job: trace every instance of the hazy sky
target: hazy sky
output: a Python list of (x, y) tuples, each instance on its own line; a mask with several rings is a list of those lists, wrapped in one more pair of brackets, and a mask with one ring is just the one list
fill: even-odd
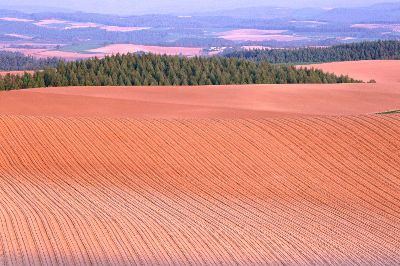
[(185, 13), (206, 11), (220, 9), (228, 9), (240, 7), (259, 6), (276, 6), (299, 7), (313, 7), (311, 6), (327, 7), (366, 6), (374, 3), (387, 2), (395, 2), (397, 1), (383, 0), (296, 0), (298, 1), (282, 0), (278, 1), (274, 0), (16, 0), (12, 1), (8, 0), (0, 0), (0, 8), (8, 5), (41, 6), (64, 8), (89, 12), (132, 14), (155, 13)]

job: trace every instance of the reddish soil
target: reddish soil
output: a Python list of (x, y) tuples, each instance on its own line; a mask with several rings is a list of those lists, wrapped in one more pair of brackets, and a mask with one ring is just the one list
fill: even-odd
[[(53, 88), (0, 92), (0, 265), (285, 265), (399, 265), (400, 258), (400, 115), (369, 115), (376, 112), (400, 108), (400, 86), (393, 73), (374, 73), (376, 65), (367, 63), (369, 67), (349, 67), (349, 69), (333, 68), (379, 81), (375, 84), (309, 85), (271, 85), (204, 87), (108, 87)], [(396, 68), (387, 70), (397, 72)]]
[(308, 84), (290, 85), (256, 85), (222, 86), (177, 87), (81, 87), (33, 89), (0, 93), (0, 114), (63, 116), (94, 116), (146, 118), (258, 118), (299, 115), (303, 116), (372, 114), (383, 111), (400, 109), (400, 81), (397, 71), (400, 67), (400, 61), (359, 61), (357, 62), (344, 62), (305, 66), (318, 68), (338, 74), (347, 74), (358, 79), (367, 80), (374, 79), (378, 82), (374, 84), (352, 84), (312, 85)]
[(49, 58), (53, 57), (62, 58), (66, 60), (71, 60), (84, 59), (93, 58), (95, 57), (100, 58), (104, 57), (104, 55), (100, 53), (86, 53), (88, 54), (73, 52), (58, 51), (52, 50), (48, 50), (35, 54), (33, 54), (34, 57), (41, 58)]
[[(51, 49), (33, 48), (22, 48), (6, 47), (0, 47), (2, 51), (18, 52), (28, 56), (31, 56), (35, 58), (42, 58), (55, 57), (62, 58), (66, 60), (72, 60), (93, 58), (95, 57), (100, 58), (118, 53), (123, 54), (140, 52), (157, 54), (176, 55), (180, 55), (189, 57), (200, 56), (203, 52), (203, 48), (181, 47), (148, 46), (144, 45), (125, 44), (113, 44), (98, 48), (89, 50), (84, 53), (60, 51)], [(101, 28), (108, 31), (124, 31), (143, 30), (146, 28), (126, 28), (126, 29), (110, 26), (105, 26)], [(85, 27), (82, 25), (70, 26), (73, 27)]]
[(186, 118), (213, 118), (264, 117), (288, 115), (345, 115), (370, 114), (393, 109), (399, 109), (400, 99), (400, 93), (399, 86), (392, 85), (383, 87), (378, 84), (337, 84), (333, 85), (271, 85), (217, 86), (183, 87), (80, 87), (35, 89), (5, 92), (0, 94), (0, 113), (7, 114), (31, 115), (68, 116), (100, 116), (121, 117)]
[(312, 67), (321, 69), (327, 72), (348, 75), (354, 78), (363, 80), (367, 82), (374, 78), (378, 83), (400, 83), (400, 76), (397, 70), (400, 69), (400, 60), (372, 60), (370, 61), (342, 62), (326, 63), (325, 64), (309, 65), (305, 67)]
[(59, 118), (0, 116), (0, 243), (2, 264), (9, 265), (143, 264), (152, 265), (180, 264), (301, 265), (363, 265), (376, 264), (397, 265), (400, 260), (400, 137), (400, 116), (370, 116), (331, 118), (303, 118), (255, 120), (145, 120), (82, 118)]
[[(42, 58), (55, 57), (62, 58), (66, 60), (72, 60), (92, 58), (96, 57), (101, 59), (107, 55), (111, 55), (119, 53), (123, 54), (130, 53), (141, 52), (157, 54), (176, 55), (181, 55), (190, 57), (199, 56), (202, 54), (203, 48), (177, 47), (173, 47), (151, 46), (128, 44), (114, 44), (103, 47), (87, 51), (87, 53), (70, 52), (60, 51), (50, 49), (20, 48), (2, 47), (1, 50), (6, 51), (15, 52), (19, 52), (25, 55), (30, 56), (37, 58)], [(107, 28), (110, 30), (123, 30), (119, 29)]]

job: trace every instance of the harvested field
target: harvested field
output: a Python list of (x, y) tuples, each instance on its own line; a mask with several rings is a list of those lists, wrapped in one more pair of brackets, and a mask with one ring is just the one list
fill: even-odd
[(37, 58), (49, 58), (54, 57), (61, 58), (67, 60), (73, 60), (84, 59), (93, 58), (95, 57), (100, 58), (104, 57), (104, 55), (100, 53), (94, 54), (96, 53), (90, 53), (84, 54), (86, 53), (70, 52), (64, 51), (50, 50), (46, 50), (48, 51), (44, 51), (31, 55)]
[(4, 17), (0, 18), (0, 20), (4, 21), (13, 22), (33, 22), (33, 20), (27, 19), (18, 18), (10, 17)]
[(289, 41), (302, 40), (307, 39), (306, 37), (284, 34), (282, 34), (288, 31), (284, 30), (268, 30), (246, 29), (240, 29), (238, 30), (234, 30), (225, 32), (217, 33), (221, 38), (232, 41), (273, 41), (271, 40), (280, 41)]
[[(89, 50), (84, 53), (63, 51), (51, 49), (24, 48), (4, 47), (1, 48), (2, 51), (17, 52), (36, 58), (42, 58), (55, 57), (62, 58), (66, 60), (73, 60), (93, 58), (95, 57), (102, 58), (107, 55), (132, 53), (141, 52), (157, 54), (176, 55), (181, 55), (190, 57), (199, 56), (202, 54), (203, 48), (177, 47), (150, 46), (129, 44), (114, 44), (103, 47)], [(110, 27), (105, 28), (105, 30), (112, 31), (133, 31), (134, 29), (121, 29)], [(82, 25), (75, 25), (74, 27), (87, 27)], [(143, 29), (135, 28), (137, 30), (144, 30)]]
[(45, 27), (52, 28), (52, 24), (54, 27), (54, 25), (61, 24), (65, 24), (68, 22), (64, 20), (54, 19), (46, 19), (35, 23), (34, 24), (41, 27)]
[(132, 264), (163, 265), (167, 264), (316, 265), (330, 264), (343, 265), (397, 265), (400, 261), (400, 139), (393, 136), (400, 135), (400, 115), (330, 118), (305, 118), (250, 120), (152, 120), (60, 118), (0, 116), (0, 224), (1, 263), (6, 265), (113, 264)]
[(100, 27), (100, 28), (107, 31), (114, 32), (126, 32), (139, 31), (143, 30), (150, 29), (149, 27), (130, 27), (112, 26), (105, 25)]
[(202, 48), (180, 47), (174, 47), (152, 46), (141, 45), (129, 44), (112, 44), (107, 46), (95, 49), (89, 50), (89, 52), (98, 53), (102, 53), (108, 55), (116, 54), (118, 53), (122, 54), (140, 52), (150, 53), (157, 54), (176, 55), (193, 56), (199, 56), (202, 52)]
[(4, 51), (14, 52), (18, 52), (23, 54), (27, 56), (31, 56), (35, 58), (50, 58), (54, 57), (61, 58), (67, 60), (72, 60), (85, 59), (97, 57), (100, 58), (104, 57), (105, 55), (101, 53), (86, 53), (70, 52), (54, 50), (30, 48), (13, 48), (8, 47), (1, 49)]
[(307, 20), (300, 21), (292, 20), (294, 21), (290, 21), (290, 23), (301, 24), (306, 24), (319, 25), (323, 25), (328, 23), (323, 21)]
[(66, 21), (62, 23), (66, 25), (67, 26), (63, 29), (68, 30), (74, 29), (89, 28), (98, 28), (106, 31), (113, 32), (129, 32), (150, 29), (149, 27), (124, 27), (120, 26), (104, 25), (95, 23), (87, 22), (66, 22)]
[[(66, 60), (73, 60), (93, 58), (95, 57), (102, 58), (108, 55), (113, 55), (118, 53), (123, 54), (140, 52), (167, 55), (179, 55), (191, 57), (203, 55), (203, 48), (179, 47), (174, 47), (152, 46), (129, 44), (113, 44), (98, 48), (89, 50), (81, 53), (79, 52), (74, 52), (62, 51), (51, 49), (22, 48), (6, 47), (1, 47), (1, 51), (18, 52), (27, 56), (31, 56), (35, 58), (42, 58), (55, 57), (62, 58)], [(103, 29), (107, 31), (126, 31), (143, 30), (146, 28), (131, 28), (125, 29), (106, 26)], [(82, 25), (76, 25), (76, 27), (85, 27)]]
[(257, 35), (274, 34), (279, 34), (287, 32), (287, 30), (269, 30), (251, 29), (236, 29), (238, 30), (234, 30), (223, 32), (221, 32), (220, 35)]
[(379, 83), (400, 83), (400, 77), (397, 70), (400, 69), (400, 60), (371, 60), (369, 61), (363, 61), (341, 62), (326, 63), (322, 64), (306, 65), (306, 67), (312, 67), (316, 68), (321, 69), (326, 72), (348, 75), (356, 79), (367, 81), (374, 79)]

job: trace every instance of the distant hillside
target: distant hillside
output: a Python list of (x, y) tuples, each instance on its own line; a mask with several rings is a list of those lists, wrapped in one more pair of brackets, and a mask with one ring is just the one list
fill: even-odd
[(332, 74), (327, 74), (319, 70), (309, 69), (297, 69), (291, 66), (275, 66), (264, 62), (258, 63), (241, 59), (216, 57), (210, 58), (190, 58), (150, 55), (141, 55), (129, 54), (109, 57), (102, 59), (93, 59), (67, 63), (60, 61), (56, 69), (48, 69), (31, 74), (26, 73), (22, 76), (6, 75), (0, 79), (0, 90), (7, 90), (38, 87), (77, 86), (115, 86), (148, 85), (215, 85), (238, 84), (268, 84), (305, 83), (345, 83), (358, 82), (346, 76), (336, 76)]
[(368, 60), (391, 59), (400, 59), (400, 41), (379, 41), (375, 42), (365, 42), (341, 45), (324, 48), (307, 48), (293, 49), (249, 50), (227, 51), (223, 56), (230, 58), (239, 58), (251, 60), (258, 62), (266, 61), (270, 63), (279, 64), (294, 63), (318, 63), (325, 62), (348, 61)]
[(361, 7), (353, 7), (325, 9), (316, 7), (314, 8), (299, 8), (260, 6), (215, 11), (211, 12), (203, 13), (200, 15), (217, 16), (226, 16), (240, 18), (267, 19), (278, 19), (301, 20), (306, 20), (310, 21), (317, 20), (333, 22), (348, 23), (375, 22), (400, 22), (400, 2), (395, 3), (384, 3)]
[(304, 8), (296, 9), (287, 7), (267, 6), (257, 6), (255, 7), (249, 7), (215, 11), (203, 13), (199, 13), (198, 15), (203, 16), (223, 16), (239, 18), (276, 19), (286, 19), (284, 18), (293, 19), (300, 19), (309, 18), (314, 16), (318, 16), (327, 11), (321, 8)]
[(395, 23), (400, 22), (400, 3), (398, 2), (396, 3), (391, 3), (377, 4), (370, 6), (366, 7), (350, 8), (338, 8), (326, 11), (317, 16), (316, 19), (323, 19), (327, 21), (337, 21), (353, 23), (369, 22), (380, 23)]
[[(321, 8), (307, 8), (253, 7), (193, 14), (180, 13), (131, 16), (101, 14), (77, 12), (61, 12), (56, 9), (35, 13), (28, 13), (6, 10), (1, 5), (0, 14), (0, 44), (4, 47), (12, 45), (14, 49), (25, 45), (28, 39), (32, 48), (44, 44), (56, 44), (69, 47), (75, 52), (87, 52), (78, 47), (93, 46), (101, 47), (105, 44), (131, 44), (161, 46), (199, 47), (209, 51), (220, 51), (226, 47), (263, 46), (282, 48), (287, 48), (311, 46), (327, 46), (352, 42), (383, 40), (400, 40), (400, 3), (384, 4), (365, 7), (325, 9)], [(246, 29), (255, 34), (236, 34)], [(225, 37), (233, 32), (237, 35)], [(277, 31), (281, 33), (272, 34)]]
[(4, 71), (25, 70), (31, 70), (42, 69), (48, 67), (55, 67), (60, 59), (53, 58), (41, 59), (36, 59), (32, 57), (26, 56), (20, 53), (0, 51), (0, 71)]

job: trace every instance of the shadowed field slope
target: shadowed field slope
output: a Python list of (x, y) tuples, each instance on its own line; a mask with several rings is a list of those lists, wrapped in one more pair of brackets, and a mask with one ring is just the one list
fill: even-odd
[(81, 116), (92, 117), (170, 118), (178, 119), (197, 118), (260, 118), (286, 116), (345, 115), (372, 114), (389, 110), (396, 110), (400, 108), (400, 84), (378, 84), (328, 84), (324, 85), (310, 84), (280, 85), (201, 86), (191, 87), (187, 86), (177, 87), (170, 86), (166, 87), (77, 87), (43, 88), (4, 92), (0, 92), (0, 113), (10, 115), (27, 115), (77, 117)]
[(190, 264), (281, 264), (290, 265), (355, 264), (396, 265), (400, 260), (400, 115), (330, 118), (300, 118), (253, 120), (149, 120), (0, 116), (0, 264), (13, 265), (33, 264), (42, 265), (81, 264)]

